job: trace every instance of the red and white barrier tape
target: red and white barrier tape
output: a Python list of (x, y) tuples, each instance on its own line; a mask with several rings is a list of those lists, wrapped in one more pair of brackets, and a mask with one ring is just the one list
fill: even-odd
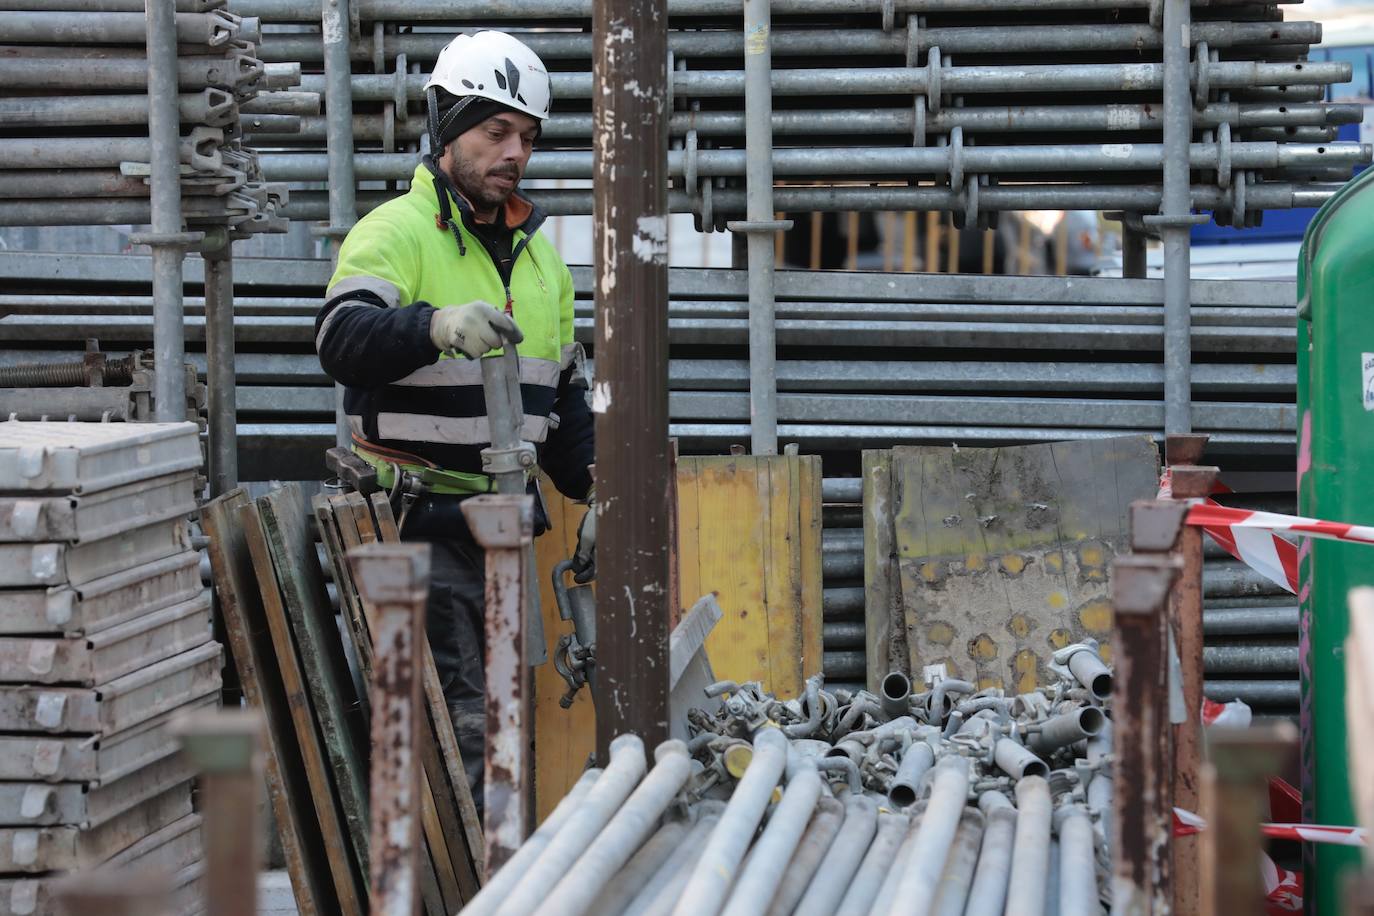
[[(1336, 536), (1291, 528), (1293, 522), (1348, 530), (1356, 526), (1338, 525), (1276, 514), (1226, 508), (1209, 498), (1192, 500), (1187, 522), (1199, 526), (1226, 551), (1277, 585), (1295, 595), (1298, 590), (1298, 552), (1295, 544), (1277, 535), (1275, 530), (1287, 530), (1315, 536)], [(1160, 483), (1159, 499), (1172, 498), (1171, 470), (1165, 467)], [(1230, 492), (1222, 485), (1218, 484), (1215, 492)]]
[[(1260, 825), (1262, 834), (1269, 838), (1360, 847), (1368, 846), (1368, 833), (1364, 828), (1280, 823), (1265, 823)], [(1175, 807), (1173, 814), (1174, 836), (1194, 835), (1206, 829), (1207, 822), (1195, 813)]]

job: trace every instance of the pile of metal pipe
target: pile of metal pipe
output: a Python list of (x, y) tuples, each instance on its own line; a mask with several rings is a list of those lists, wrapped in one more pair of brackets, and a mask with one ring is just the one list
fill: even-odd
[[(1257, 3), (1194, 3), (1185, 72), (1166, 79), (1159, 5), (1143, 2), (1026, 4), (1015, 0), (927, 0), (815, 4), (773, 0), (769, 35), (771, 112), (758, 105), (771, 136), (776, 211), (950, 210), (960, 225), (988, 226), (1006, 209), (1105, 209), (1151, 214), (1161, 209), (1164, 163), (1181, 157), (1185, 147), (1163, 139), (1165, 81), (1190, 96), (1192, 205), (1233, 226), (1254, 225), (1264, 211), (1319, 204), (1372, 153), (1367, 145), (1336, 141), (1338, 129), (1361, 119), (1360, 107), (1324, 102), (1326, 87), (1349, 79), (1349, 64), (1308, 61), (1308, 50), (1322, 38), (1319, 23), (1285, 20), (1281, 6)], [(342, 174), (324, 153), (328, 136), (349, 136), (357, 154), (350, 165), (356, 212), (367, 212), (407, 183), (424, 140), (423, 85), (432, 62), (453, 33), (491, 26), (510, 30), (543, 56), (553, 78), (555, 105), (527, 177), (579, 181), (591, 178), (592, 96), (590, 5), (555, 1), (435, 6), (412, 0), (352, 0), (348, 35), (325, 42), (319, 9), (308, 0), (229, 0), (230, 11), (262, 21), (261, 59), (302, 66), (301, 88), (327, 98), (326, 113), (249, 131), (252, 141), (276, 151), (263, 161), (269, 178), (304, 185)], [(682, 0), (669, 4), (671, 210), (696, 214), (701, 229), (719, 229), (745, 211), (745, 34), (737, 3)], [(591, 189), (533, 192), (554, 215), (591, 213)], [(291, 219), (340, 221), (321, 192), (308, 190), (292, 199)], [(332, 82), (325, 77), (326, 44), (337, 66)], [(748, 149), (751, 161), (765, 153), (756, 140)], [(363, 185), (371, 180), (389, 183), (386, 192)]]
[(802, 697), (779, 701), (756, 683), (719, 682), (707, 688), (701, 706), (688, 711), (690, 740), (664, 742), (649, 763), (638, 737), (617, 738), (605, 770), (590, 770), (462, 913), (513, 916), (537, 913), (564, 916), (634, 914), (817, 916), (824, 914), (970, 914), (1039, 913), (1056, 896), (1063, 914), (1096, 914), (1109, 899), (1108, 881), (1111, 794), (1110, 739), (1100, 679), (1112, 679), (1092, 645), (1082, 647), (1101, 669), (1084, 679), (1065, 668), (1049, 686), (1015, 697), (931, 673), (932, 683), (914, 688), (903, 674), (883, 678), (881, 694), (826, 688), (822, 675), (809, 679)]
[[(256, 151), (244, 141), (244, 129), (289, 130), (299, 119), (260, 121), (251, 113), (300, 80), (299, 65), (264, 62), (255, 53), (262, 36), (258, 19), (228, 13), (221, 2), (180, 3), (171, 23), (165, 62), (148, 42), (148, 20), (142, 4), (103, 3), (92, 6), (35, 0), (0, 11), (0, 152), (0, 226), (153, 225), (156, 171), (163, 168), (180, 198), (179, 227), (155, 229), (155, 244), (166, 246), (168, 231), (217, 229), (229, 239), (285, 230), (285, 220), (277, 209), (290, 198), (286, 186), (266, 181)], [(158, 138), (164, 130), (176, 140), (165, 163), (156, 166)]]

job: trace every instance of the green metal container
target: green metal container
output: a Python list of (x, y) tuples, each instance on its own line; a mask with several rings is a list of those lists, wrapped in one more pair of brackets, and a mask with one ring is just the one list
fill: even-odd
[[(1327, 202), (1309, 225), (1301, 251), (1298, 276), (1298, 513), (1325, 520), (1374, 524), (1374, 488), (1367, 475), (1374, 462), (1374, 170), (1368, 170)], [(1355, 815), (1347, 772), (1344, 647), (1348, 629), (1347, 593), (1355, 586), (1374, 585), (1374, 548), (1326, 540), (1304, 539), (1300, 549), (1300, 652), (1303, 800), (1305, 821), (1331, 825), (1354, 825)], [(1337, 916), (1345, 873), (1359, 866), (1360, 850), (1348, 847), (1308, 844), (1305, 886), (1307, 913)]]

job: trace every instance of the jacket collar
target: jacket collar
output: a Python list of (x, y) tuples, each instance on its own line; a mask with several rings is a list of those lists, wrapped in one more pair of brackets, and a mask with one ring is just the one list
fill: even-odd
[[(426, 155), (416, 170), (412, 183), (412, 191), (417, 191), (424, 197), (433, 202), (435, 212), (442, 218), (448, 219), (449, 204), (457, 210), (464, 225), (472, 233), (477, 223), (471, 205), (440, 170), (431, 156)], [(507, 227), (531, 237), (541, 226), (548, 216), (544, 210), (517, 190), (508, 199), (500, 214), (505, 219)]]

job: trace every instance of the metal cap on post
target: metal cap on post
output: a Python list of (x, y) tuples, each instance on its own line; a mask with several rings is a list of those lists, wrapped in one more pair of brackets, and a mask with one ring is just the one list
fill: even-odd
[(372, 543), (349, 550), (348, 559), (361, 599), (376, 609), (373, 642), (371, 709), (370, 854), (371, 913), (375, 916), (413, 916), (419, 897), (419, 862), (421, 778), (420, 725), (425, 713), (421, 703), (421, 662), (425, 636), (424, 624), (430, 577), (430, 546), (426, 544)]
[(257, 916), (257, 877), (261, 860), (261, 830), (258, 816), (263, 764), (261, 749), (264, 721), (260, 710), (220, 710), (184, 715), (173, 722), (173, 731), (180, 737), (184, 753), (200, 775), (206, 858), (205, 892), (208, 916)]

